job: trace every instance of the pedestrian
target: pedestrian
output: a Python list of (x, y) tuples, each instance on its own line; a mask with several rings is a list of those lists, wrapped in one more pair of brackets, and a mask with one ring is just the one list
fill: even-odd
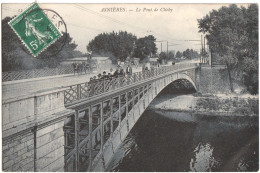
[(112, 76), (110, 72), (109, 74), (108, 72), (107, 79), (111, 81), (112, 80)]
[(101, 75), (101, 79), (105, 79), (106, 77), (106, 71), (104, 71), (102, 77)]
[(82, 64), (83, 69), (86, 75), (87, 67), (85, 61), (83, 61)]
[(119, 74), (120, 76), (124, 76), (125, 74), (124, 70), (125, 69), (121, 68)]
[(93, 83), (97, 82), (97, 77), (95, 75), (93, 78)]
[(133, 74), (132, 73), (132, 68), (129, 64), (126, 69), (126, 73), (129, 75)]
[(100, 72), (97, 77), (98, 77), (97, 80), (100, 80), (102, 75), (101, 74)]
[(75, 71), (77, 71), (78, 76), (79, 74), (79, 68), (80, 68), (78, 63), (76, 63)]
[(117, 68), (113, 74), (114, 75), (112, 76), (117, 78), (119, 74), (119, 68)]
[(72, 65), (74, 73), (75, 76), (76, 68), (76, 63), (74, 62), (73, 61)]
[(145, 64), (143, 64), (142, 66), (142, 70), (144, 73), (145, 69)]

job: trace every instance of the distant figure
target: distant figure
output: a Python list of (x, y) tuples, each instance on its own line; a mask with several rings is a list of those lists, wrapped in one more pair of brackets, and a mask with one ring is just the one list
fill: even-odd
[(175, 63), (176, 62), (172, 61), (172, 65), (175, 65)]
[(93, 83), (97, 82), (97, 77), (95, 75), (93, 78)]
[(87, 66), (85, 62), (83, 60), (82, 65), (82, 67), (86, 75), (87, 67)]
[(90, 77), (90, 81), (87, 83), (91, 84), (95, 81), (92, 79), (94, 78)]
[(143, 64), (142, 67), (142, 71), (145, 71), (145, 64)]
[(98, 80), (100, 80), (102, 75), (101, 74), (100, 72), (98, 75)]
[(129, 64), (126, 69), (126, 73), (129, 75), (133, 74), (132, 73), (132, 68)]
[(120, 76), (124, 76), (125, 74), (124, 70), (125, 69), (121, 68), (119, 74)]
[(102, 77), (101, 75), (101, 79), (105, 79), (107, 75), (106, 76), (106, 71), (104, 71)]
[(119, 74), (119, 69), (116, 69), (114, 73), (113, 72), (113, 77), (116, 77), (117, 78)]
[(78, 65), (74, 62), (73, 61), (72, 65), (74, 73), (74, 76), (77, 70), (76, 68), (77, 66)]
[(77, 62), (76, 65), (76, 70), (79, 76), (80, 69), (80, 66)]
[(107, 79), (112, 80), (112, 76), (110, 72), (109, 74), (108, 72)]

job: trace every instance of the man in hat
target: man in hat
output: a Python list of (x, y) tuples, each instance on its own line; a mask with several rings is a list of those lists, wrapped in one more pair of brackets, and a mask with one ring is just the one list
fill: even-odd
[(101, 75), (102, 76), (100, 72), (98, 75), (98, 80), (101, 79)]
[(127, 68), (126, 69), (126, 73), (129, 75), (133, 74), (132, 73), (132, 67), (128, 64)]
[(105, 79), (106, 77), (106, 71), (104, 71), (102, 77), (101, 75), (101, 79)]

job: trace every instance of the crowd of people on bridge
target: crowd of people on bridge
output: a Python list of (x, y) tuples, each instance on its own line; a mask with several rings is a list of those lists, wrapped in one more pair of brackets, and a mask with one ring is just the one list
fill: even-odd
[(132, 75), (132, 68), (129, 64), (126, 68), (126, 70), (124, 70), (121, 66), (117, 66), (117, 68), (113, 73), (113, 69), (111, 68), (109, 73), (108, 74), (105, 70), (102, 75), (100, 72), (99, 74), (94, 76), (90, 78), (90, 83), (94, 83), (102, 80), (112, 80), (112, 78), (116, 78), (128, 75)]

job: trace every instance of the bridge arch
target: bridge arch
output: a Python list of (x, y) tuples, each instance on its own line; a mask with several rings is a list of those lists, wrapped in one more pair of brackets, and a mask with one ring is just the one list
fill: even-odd
[(174, 78), (173, 76), (172, 80), (169, 83), (168, 85), (164, 86), (164, 88), (162, 88), (162, 91), (166, 89), (166, 91), (176, 90), (189, 89), (193, 89), (191, 90), (197, 91), (197, 86), (193, 79), (188, 75), (184, 73), (179, 73), (177, 77)]
[(153, 83), (147, 85), (148, 90), (143, 95), (137, 103), (128, 112), (124, 119), (121, 122), (121, 127), (117, 128), (113, 134), (113, 138), (104, 144), (103, 157), (98, 157), (99, 159), (94, 160), (94, 164), (91, 171), (104, 171), (109, 164), (115, 152), (126, 137), (135, 124), (149, 105), (156, 96), (165, 88), (171, 84), (177, 81), (184, 82), (188, 84), (194, 88), (197, 92), (197, 87), (193, 79), (186, 73), (176, 73), (171, 75), (170, 75), (153, 82)]

